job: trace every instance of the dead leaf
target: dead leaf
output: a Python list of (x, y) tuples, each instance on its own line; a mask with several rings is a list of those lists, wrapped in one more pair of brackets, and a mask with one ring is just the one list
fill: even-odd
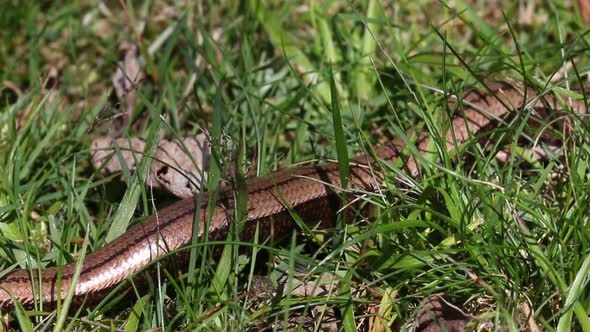
[(115, 119), (113, 125), (114, 137), (119, 137), (124, 128), (133, 114), (136, 106), (137, 95), (136, 88), (139, 83), (145, 78), (139, 60), (139, 50), (136, 45), (128, 42), (122, 42), (119, 47), (119, 61), (117, 69), (112, 80), (115, 91), (119, 101), (124, 107), (122, 114)]
[(521, 318), (525, 321), (528, 328), (527, 330), (531, 332), (538, 332), (542, 331), (538, 324), (537, 324), (535, 320), (534, 313), (528, 303), (529, 302), (523, 302), (519, 307), (519, 318)]
[[(141, 159), (141, 155), (145, 147), (145, 142), (139, 138), (123, 138), (115, 139), (113, 144), (113, 139), (105, 137), (100, 137), (93, 140), (90, 148), (92, 152), (92, 163), (95, 169), (100, 169), (103, 175), (119, 172), (123, 169), (122, 163), (124, 163), (126, 168), (133, 171)], [(120, 150), (120, 155), (116, 153), (115, 144)]]
[(467, 325), (470, 321), (475, 320), (480, 321), (477, 317), (466, 313), (458, 307), (448, 302), (441, 295), (431, 295), (424, 299), (421, 303), (417, 314), (409, 330), (411, 332), (460, 332), (465, 331)]
[[(194, 138), (184, 138), (182, 144), (177, 141), (162, 140), (159, 143), (154, 156), (155, 161), (150, 165), (150, 173), (146, 182), (156, 188), (165, 190), (181, 198), (191, 197), (202, 188), (207, 174), (206, 169), (209, 165), (210, 151), (205, 135), (201, 134)], [(146, 144), (142, 138), (121, 138), (115, 139), (100, 137), (94, 140), (91, 145), (92, 163), (95, 169), (99, 169), (103, 175), (117, 173), (126, 169), (133, 173), (142, 156)]]
[(184, 138), (181, 145), (178, 141), (164, 140), (160, 142), (155, 154), (155, 160), (151, 167), (152, 172), (162, 188), (181, 198), (192, 197), (203, 187), (203, 182), (206, 178), (207, 174), (206, 169), (209, 165), (210, 151), (209, 145), (204, 134), (200, 134), (193, 138)]

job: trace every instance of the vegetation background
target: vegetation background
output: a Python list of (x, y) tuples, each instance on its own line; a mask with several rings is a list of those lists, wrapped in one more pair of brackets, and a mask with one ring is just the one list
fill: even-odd
[[(83, 248), (90, 252), (104, 245), (115, 220), (139, 221), (157, 208), (173, 199), (144, 187), (130, 200), (138, 178), (131, 171), (104, 177), (91, 165), (91, 144), (95, 137), (110, 132), (124, 108), (113, 92), (112, 80), (120, 59), (119, 45), (125, 41), (138, 46), (138, 60), (146, 78), (136, 85), (137, 102), (122, 135), (126, 137), (190, 137), (204, 130), (218, 139), (213, 151), (219, 168), (209, 181), (231, 183), (231, 169), (250, 178), (304, 161), (341, 158), (342, 148), (352, 155), (368, 145), (377, 146), (413, 127), (422, 128), (440, 140), (440, 128), (453, 110), (445, 106), (443, 91), (459, 95), (486, 79), (522, 82), (571, 97), (570, 88), (584, 86), (589, 66), (587, 24), (583, 21), (578, 4), (571, 1), (378, 1), (159, 1), (1, 1), (0, 22), (0, 259), (3, 269), (49, 266), (75, 260)], [(587, 126), (577, 121), (565, 150), (544, 161), (527, 160), (524, 152), (503, 164), (492, 158), (502, 145), (490, 152), (475, 143), (464, 149), (461, 159), (442, 151), (438, 158), (459, 163), (425, 164), (423, 176), (406, 191), (393, 182), (384, 186), (387, 192), (368, 203), (380, 206), (377, 215), (332, 232), (296, 232), (284, 242), (248, 245), (227, 239), (227, 248), (244, 247), (221, 260), (199, 247), (192, 248), (202, 259), (183, 272), (169, 271), (171, 278), (154, 279), (147, 290), (127, 293), (126, 302), (114, 295), (95, 307), (45, 312), (39, 304), (35, 311), (6, 313), (5, 324), (17, 330), (161, 330), (332, 329), (381, 331), (407, 329), (425, 297), (436, 293), (482, 320), (470, 323), (475, 328), (489, 322), (501, 330), (590, 330), (590, 299), (587, 284), (590, 245), (588, 169), (590, 165)], [(312, 296), (298, 296), (291, 289), (301, 281), (312, 285)], [(265, 297), (249, 292), (259, 281), (276, 289)], [(522, 136), (525, 122), (516, 122), (504, 129), (507, 135)], [(339, 109), (342, 123), (333, 122), (333, 109)], [(342, 132), (345, 142), (334, 140)]]

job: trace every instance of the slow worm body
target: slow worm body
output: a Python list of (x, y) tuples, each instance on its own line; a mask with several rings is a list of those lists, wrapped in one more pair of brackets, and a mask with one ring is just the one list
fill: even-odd
[[(83, 263), (79, 279), (75, 286), (75, 298), (95, 302), (117, 285), (145, 266), (171, 251), (191, 243), (194, 219), (198, 222), (198, 236), (203, 236), (207, 219), (211, 218), (207, 232), (211, 240), (225, 240), (235, 211), (232, 191), (221, 191), (212, 211), (208, 211), (207, 195), (197, 210), (194, 198), (185, 199), (163, 209), (142, 222), (131, 227), (124, 235), (86, 257)], [(246, 220), (240, 238), (247, 241), (252, 239), (257, 227), (261, 238), (288, 234), (296, 227), (291, 215), (295, 211), (307, 223), (324, 227), (332, 226), (340, 207), (341, 182), (337, 163), (328, 163), (318, 166), (287, 169), (262, 177), (247, 181), (248, 200)], [(490, 92), (485, 93), (471, 92), (464, 97), (464, 108), (453, 118), (446, 135), (446, 150), (452, 150), (474, 137), (482, 136), (485, 131), (516, 109), (530, 103), (528, 110), (532, 112), (559, 108), (552, 97), (536, 98), (530, 89), (525, 93), (506, 84), (489, 85)], [(64, 297), (71, 286), (76, 262), (64, 266), (43, 269), (39, 275), (38, 270), (14, 270), (0, 280), (0, 307), (12, 307), (13, 301), (9, 294), (25, 306), (30, 306), (36, 301), (42, 301), (50, 305)], [(374, 151), (379, 161), (365, 154), (352, 158), (350, 165), (350, 176), (347, 189), (374, 192), (385, 177), (379, 165), (396, 162), (401, 157), (406, 143), (399, 138)], [(420, 133), (415, 140), (416, 148), (423, 154), (433, 149), (428, 134)], [(403, 162), (405, 172), (412, 177), (418, 176), (419, 169), (416, 158), (410, 157)], [(582, 104), (575, 101), (570, 106), (577, 112), (583, 112)]]

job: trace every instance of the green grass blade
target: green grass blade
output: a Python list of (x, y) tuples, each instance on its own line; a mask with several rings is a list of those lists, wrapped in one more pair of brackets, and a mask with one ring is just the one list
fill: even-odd
[(149, 127), (144, 150), (142, 154), (142, 158), (135, 171), (134, 175), (114, 217), (113, 221), (105, 239), (108, 243), (124, 233), (127, 229), (132, 216), (135, 210), (146, 179), (150, 170), (150, 166), (152, 162), (152, 157), (157, 145), (159, 132), (161, 123), (161, 118), (156, 110), (152, 110), (153, 112), (152, 121)]
[(377, 44), (375, 38), (380, 35), (380, 24), (376, 23), (370, 23), (381, 17), (380, 16), (382, 11), (378, 0), (369, 0), (367, 5), (366, 26), (362, 39), (361, 57), (355, 71), (354, 80), (354, 95), (362, 99), (366, 99), (372, 96), (374, 92), (376, 77), (372, 71), (371, 58), (375, 57), (375, 52)]
[[(582, 295), (588, 283), (588, 275), (590, 271), (590, 255), (587, 255), (579, 269), (573, 282), (568, 290), (564, 306), (567, 309), (560, 319), (556, 331), (561, 332), (565, 332), (570, 331), (572, 324), (572, 316), (573, 310), (579, 310), (575, 313), (580, 317), (588, 317), (583, 307), (575, 308), (575, 304)], [(587, 320), (579, 320), (580, 323), (584, 331), (590, 331), (590, 327), (587, 323)]]

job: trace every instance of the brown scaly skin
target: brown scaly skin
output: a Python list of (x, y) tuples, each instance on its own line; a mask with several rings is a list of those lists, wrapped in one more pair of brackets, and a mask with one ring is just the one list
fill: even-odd
[[(311, 225), (332, 226), (340, 206), (339, 189), (341, 185), (337, 163), (329, 163), (318, 166), (286, 169), (263, 177), (247, 180), (248, 199), (246, 220), (240, 238), (245, 241), (252, 240), (257, 225), (262, 239), (271, 235), (275, 237), (290, 233), (296, 226), (289, 210), (289, 206), (305, 221)], [(75, 286), (75, 300), (87, 299), (94, 303), (120, 283), (145, 266), (172, 251), (184, 247), (191, 243), (194, 216), (196, 211), (195, 199), (188, 198), (164, 208), (143, 222), (135, 225), (119, 238), (85, 257), (79, 280)], [(464, 96), (462, 111), (453, 118), (449, 131), (445, 134), (447, 150), (452, 150), (474, 137), (481, 135), (515, 110), (521, 108), (524, 100), (522, 91), (505, 84), (488, 84), (489, 92), (473, 91)], [(76, 264), (72, 263), (59, 268), (43, 268), (40, 281), (37, 270), (14, 270), (0, 280), (0, 307), (11, 308), (13, 304), (9, 292), (21, 303), (28, 307), (40, 299), (50, 307), (60, 298), (64, 298), (71, 285)], [(375, 159), (366, 155), (361, 155), (351, 159), (348, 189), (374, 192), (383, 180), (383, 175)], [(233, 215), (234, 202), (232, 192), (228, 190), (221, 192), (213, 209), (208, 231), (210, 240), (222, 240), (226, 238)], [(392, 163), (398, 160), (405, 145), (404, 140), (398, 138), (374, 152), (382, 163)], [(535, 102), (533, 109), (541, 111), (541, 117), (547, 116), (547, 104), (551, 110), (560, 108), (550, 95)], [(198, 236), (202, 237), (207, 218), (207, 195), (198, 209)], [(424, 131), (416, 139), (416, 148), (423, 154), (428, 153), (430, 138)], [(417, 177), (419, 168), (414, 157), (405, 160), (403, 170), (411, 177)], [(581, 102), (575, 102), (570, 106), (577, 112), (585, 112)], [(536, 96), (530, 88), (526, 94), (528, 102)], [(61, 276), (58, 284), (58, 270)], [(478, 110), (468, 105), (476, 105)]]

